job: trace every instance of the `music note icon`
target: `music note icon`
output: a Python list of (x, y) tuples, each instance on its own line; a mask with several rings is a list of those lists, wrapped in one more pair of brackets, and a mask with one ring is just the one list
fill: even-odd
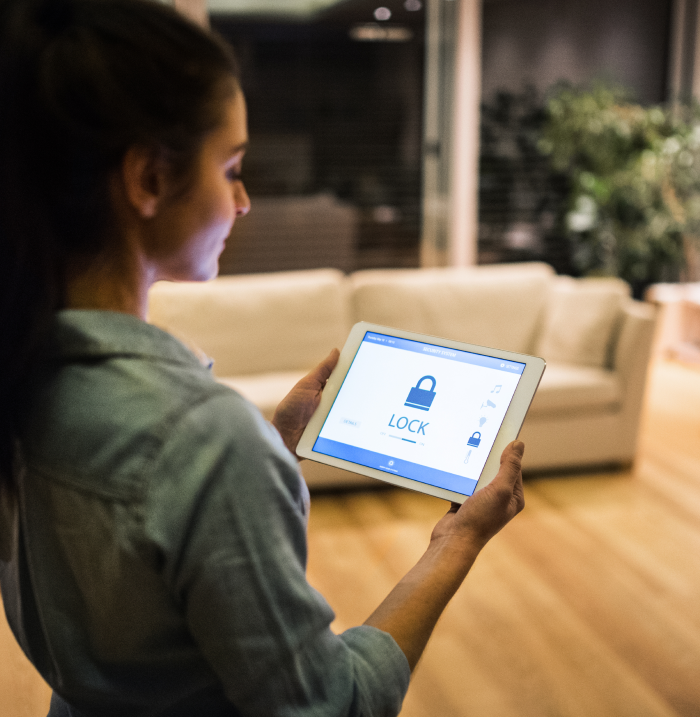
[(496, 393), (496, 394), (500, 393), (500, 391), (502, 387), (502, 385), (497, 385), (492, 389), (491, 393)]

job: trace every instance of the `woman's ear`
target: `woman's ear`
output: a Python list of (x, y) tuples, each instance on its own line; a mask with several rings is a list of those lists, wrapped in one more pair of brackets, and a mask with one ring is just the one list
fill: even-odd
[(150, 219), (156, 216), (167, 192), (167, 166), (156, 149), (136, 145), (128, 149), (122, 161), (120, 173), (126, 198), (129, 204), (142, 219)]

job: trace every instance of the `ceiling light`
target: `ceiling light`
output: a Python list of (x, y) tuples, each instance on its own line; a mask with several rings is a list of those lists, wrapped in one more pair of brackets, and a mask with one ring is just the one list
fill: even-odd
[(396, 25), (381, 25), (377, 23), (365, 23), (363, 24), (357, 24), (352, 27), (349, 34), (352, 40), (367, 42), (406, 42), (413, 39), (413, 31), (408, 27)]
[(404, 6), (407, 11), (418, 11), (422, 9), (423, 5), (421, 0), (405, 0)]
[(374, 17), (379, 21), (386, 21), (390, 19), (392, 14), (390, 10), (386, 7), (378, 7), (374, 12)]

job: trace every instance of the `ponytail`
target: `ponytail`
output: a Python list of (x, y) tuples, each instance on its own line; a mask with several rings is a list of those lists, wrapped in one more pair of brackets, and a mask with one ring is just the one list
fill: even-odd
[(138, 144), (156, 147), (170, 160), (173, 172), (187, 179), (205, 136), (221, 122), (222, 98), (237, 91), (238, 71), (234, 57), (225, 43), (155, 0), (0, 0), (0, 487), (12, 485), (12, 465), (18, 418), (28, 374), (43, 354), (54, 313), (63, 306), (66, 261), (99, 254), (110, 240), (111, 207), (107, 182), (129, 147)]

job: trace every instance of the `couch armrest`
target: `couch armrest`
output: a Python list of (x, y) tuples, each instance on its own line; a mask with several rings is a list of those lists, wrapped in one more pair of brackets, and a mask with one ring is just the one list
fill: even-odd
[(625, 432), (624, 439), (632, 449), (636, 444), (639, 422), (644, 394), (648, 367), (652, 348), (658, 311), (656, 306), (643, 302), (630, 300), (623, 306), (623, 313), (613, 354), (613, 368), (619, 375), (623, 388), (622, 418)]
[(635, 377), (635, 371), (644, 374), (648, 363), (655, 330), (657, 314), (657, 307), (652, 304), (633, 300), (629, 300), (623, 307), (623, 314), (620, 324), (613, 354), (613, 368), (620, 373), (622, 380), (626, 383)]

